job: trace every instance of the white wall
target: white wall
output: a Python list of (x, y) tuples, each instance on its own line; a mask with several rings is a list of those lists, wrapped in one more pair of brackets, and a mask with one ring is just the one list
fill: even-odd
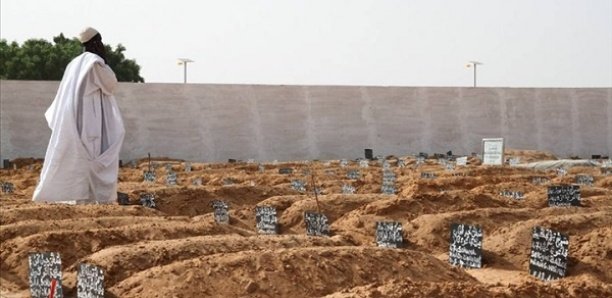
[[(449, 150), (458, 153), (479, 152), (482, 137), (505, 137), (507, 148), (548, 150), (562, 157), (573, 155), (588, 157), (593, 154), (610, 154), (612, 150), (612, 88), (564, 89), (536, 88), (374, 87), (169, 84), (142, 84), (122, 83), (116, 96), (123, 114), (127, 132), (121, 159), (143, 158), (150, 151), (152, 155), (203, 161), (223, 161), (228, 159), (285, 160), (348, 158), (362, 157), (364, 148), (373, 148), (375, 155), (402, 155), (419, 152), (445, 152)], [(0, 81), (0, 160), (21, 157), (44, 157), (50, 133), (43, 115), (54, 97), (59, 82), (23, 81)]]

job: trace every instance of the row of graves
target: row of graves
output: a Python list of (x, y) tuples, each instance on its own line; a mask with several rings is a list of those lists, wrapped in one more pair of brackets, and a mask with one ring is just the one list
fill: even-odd
[[(569, 237), (561, 232), (548, 229), (544, 227), (535, 226), (532, 231), (531, 251), (529, 258), (529, 274), (544, 281), (556, 280), (566, 276), (568, 257)], [(484, 233), (480, 226), (461, 223), (452, 223), (450, 227), (448, 261), (451, 265), (466, 268), (482, 268), (483, 264), (482, 250)], [(33, 298), (52, 297), (63, 298), (61, 278), (61, 258), (58, 252), (43, 252), (29, 254), (29, 271), (30, 291)], [(91, 264), (81, 263), (78, 268), (77, 281), (77, 297), (104, 297), (104, 270)], [(585, 175), (578, 175), (576, 179), (577, 185), (548, 185), (548, 206), (580, 206), (580, 185), (591, 185), (594, 179)], [(378, 221), (375, 227), (375, 241), (377, 246), (392, 249), (400, 249), (406, 246), (401, 222), (393, 221)], [(317, 203), (317, 211), (305, 211), (303, 215), (307, 236), (330, 236), (330, 229), (328, 219), (319, 207), (318, 200), (319, 190), (313, 186), (313, 193)], [(255, 212), (256, 228), (259, 235), (278, 235), (280, 231), (277, 210), (271, 206), (256, 206)], [(396, 176), (388, 160), (379, 159), (383, 173), (380, 193), (391, 195), (396, 193)], [(483, 157), (483, 164), (500, 164), (503, 160), (503, 140), (494, 139), (495, 145), (485, 146), (485, 153)], [(216, 224), (225, 225), (230, 224), (229, 204), (221, 200), (214, 200), (210, 203)], [(457, 157), (452, 164), (449, 158), (438, 154), (439, 163), (449, 170), (453, 170), (455, 166), (466, 166), (468, 157)], [(142, 193), (139, 198), (142, 206), (156, 208), (154, 193)], [(374, 159), (371, 150), (366, 149), (366, 159), (357, 160), (361, 169), (369, 167), (369, 161)], [(143, 181), (155, 182), (155, 175), (149, 159), (149, 166), (143, 175)], [(302, 180), (293, 180), (290, 187), (301, 192), (306, 192), (306, 182)], [(523, 199), (524, 193), (514, 191), (502, 191), (500, 195), (515, 199)], [(167, 167), (166, 184), (176, 186), (176, 173)], [(421, 166), (428, 158), (427, 154), (421, 153), (416, 156), (415, 168)], [(347, 179), (358, 179), (362, 173), (354, 169), (347, 172)], [(545, 177), (534, 177), (533, 184), (546, 185), (550, 181)], [(352, 185), (343, 184), (342, 193), (351, 194), (356, 191)], [(436, 179), (435, 173), (421, 172), (421, 179)], [(120, 194), (118, 199), (121, 204), (127, 204), (129, 199), (126, 194)], [(279, 168), (279, 174), (291, 174), (295, 171), (291, 168)], [(2, 183), (2, 192), (12, 192), (12, 188)], [(340, 160), (340, 167), (348, 167), (348, 160)], [(397, 166), (401, 168), (406, 166), (404, 161), (398, 160)], [(191, 164), (186, 164), (185, 172), (191, 171)], [(487, 149), (494, 150), (492, 156), (487, 156)], [(313, 174), (312, 185), (316, 185)]]

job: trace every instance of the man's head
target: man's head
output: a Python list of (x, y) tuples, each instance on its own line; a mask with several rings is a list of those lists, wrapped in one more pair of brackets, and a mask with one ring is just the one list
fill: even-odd
[(85, 48), (85, 51), (93, 53), (98, 55), (106, 61), (105, 52), (105, 47), (102, 42), (102, 38), (100, 33), (95, 29), (90, 27), (86, 27), (79, 35), (79, 40)]

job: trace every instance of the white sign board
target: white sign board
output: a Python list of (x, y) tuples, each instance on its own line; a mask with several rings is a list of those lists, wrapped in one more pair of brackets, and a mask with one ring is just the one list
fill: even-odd
[(483, 154), (482, 165), (502, 165), (504, 160), (504, 142), (503, 138), (486, 138), (482, 140), (483, 146)]

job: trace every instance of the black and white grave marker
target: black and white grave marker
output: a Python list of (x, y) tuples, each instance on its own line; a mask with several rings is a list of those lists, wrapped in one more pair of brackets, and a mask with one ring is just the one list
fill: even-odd
[(0, 185), (3, 193), (13, 193), (14, 191), (14, 187), (13, 183), (9, 182), (0, 182)]
[(557, 168), (556, 171), (558, 176), (565, 176), (567, 173), (567, 169), (563, 168)]
[(305, 185), (306, 187), (306, 183), (304, 181), (300, 180), (293, 180), (291, 183), (292, 188), (297, 191), (300, 192), (305, 192), (306, 190)]
[(565, 277), (567, 266), (567, 260), (569, 248), (569, 237), (556, 231), (536, 226), (533, 230), (529, 270), (530, 274), (542, 280), (547, 281), (559, 279)]
[(466, 166), (467, 164), (467, 156), (462, 156), (464, 157), (460, 157), (456, 158), (456, 165), (459, 166)]
[(593, 176), (589, 175), (576, 175), (575, 180), (576, 178), (576, 183), (582, 185), (586, 185), (590, 186), (593, 185), (594, 181), (594, 180)]
[(54, 298), (62, 298), (63, 296), (61, 270), (61, 259), (59, 253), (55, 252), (44, 252), (42, 253), (31, 253), (29, 256), (29, 273), (30, 293), (33, 298), (49, 298), (52, 287), (55, 287), (53, 295)]
[(275, 208), (268, 206), (256, 206), (256, 226), (259, 234), (263, 234), (272, 235), (278, 234), (278, 228), (277, 213)]
[(154, 171), (144, 171), (143, 175), (144, 179), (144, 182), (151, 182), (151, 183), (155, 182), (155, 180), (156, 176)]
[(524, 193), (520, 191), (502, 190), (500, 193), (501, 196), (514, 199), (516, 200), (520, 200), (524, 199)]
[(291, 168), (280, 168), (278, 172), (280, 174), (291, 174), (293, 173), (293, 169)]
[(343, 184), (342, 189), (342, 193), (345, 194), (354, 194), (356, 190), (354, 186), (347, 184)]
[(166, 180), (166, 184), (169, 185), (177, 185), (177, 176), (175, 172), (171, 171), (167, 173)]
[(396, 179), (395, 173), (392, 171), (388, 169), (384, 169), (383, 172), (383, 179), (381, 187), (381, 191), (383, 194), (392, 195), (396, 193), (395, 183)]
[(576, 185), (558, 185), (554, 186), (548, 186), (548, 203), (549, 207), (556, 206), (580, 206), (581, 197), (580, 196), (580, 186)]
[(356, 180), (360, 178), (360, 172), (357, 170), (349, 170), (347, 173), (347, 178), (349, 179)]
[(399, 248), (403, 246), (402, 226), (400, 222), (376, 222), (376, 241), (378, 246), (380, 247)]
[(139, 199), (142, 206), (150, 208), (156, 208), (155, 195), (151, 193), (142, 193), (141, 195), (140, 193)]
[(423, 179), (435, 179), (436, 177), (435, 173), (429, 172), (421, 172), (420, 177)]
[(129, 205), (129, 198), (128, 194), (120, 192), (117, 192), (117, 201), (119, 205)]
[(104, 283), (104, 273), (102, 269), (92, 264), (80, 263), (77, 276), (77, 298), (105, 298)]
[(228, 211), (229, 207), (225, 202), (218, 200), (214, 200), (210, 203), (214, 211), (214, 218), (216, 223), (221, 224), (229, 224), (230, 220)]
[(307, 235), (312, 236), (329, 236), (329, 228), (328, 221), (327, 217), (323, 214), (310, 211), (306, 211), (304, 214), (304, 218), (306, 227), (306, 231)]
[(455, 266), (470, 268), (481, 268), (482, 264), (482, 244), (483, 236), (482, 229), (477, 226), (453, 223), (451, 226), (450, 242), (449, 257), (449, 263)]

